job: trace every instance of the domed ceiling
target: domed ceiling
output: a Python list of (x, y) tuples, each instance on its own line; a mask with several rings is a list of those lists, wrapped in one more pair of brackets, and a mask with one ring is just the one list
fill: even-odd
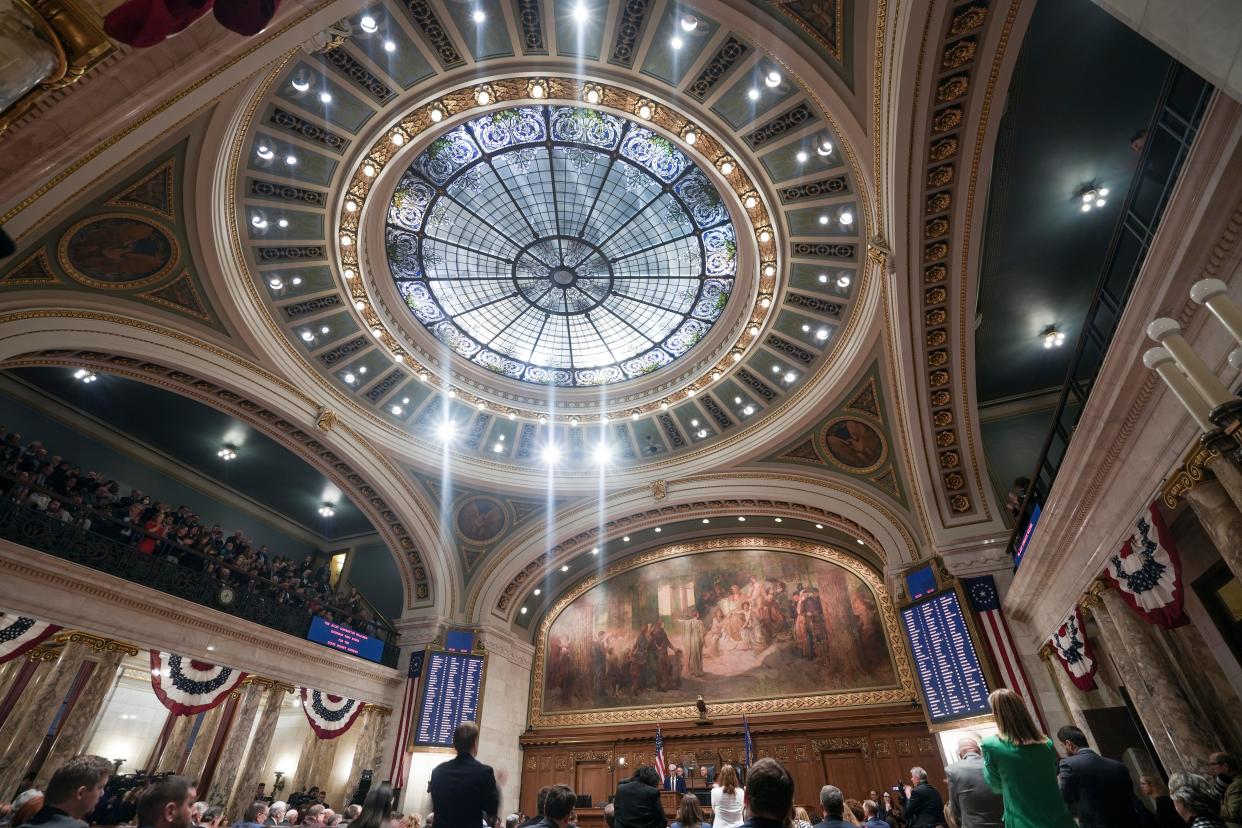
[[(867, 222), (853, 182), (859, 164), (820, 97), (759, 44), (771, 29), (752, 19), (739, 26), (672, 3), (555, 3), (478, 5), (478, 16), (452, 5), (380, 3), (348, 19), (353, 35), (328, 52), (296, 56), (261, 81), (232, 149), (239, 238), (258, 299), (301, 357), (379, 425), (435, 459), (449, 437), (455, 454), (521, 469), (554, 444), (566, 473), (591, 471), (601, 443), (614, 466), (657, 464), (723, 440), (755, 439), (766, 418), (812, 395), (850, 339)], [(815, 57), (833, 63), (849, 50), (845, 39), (835, 39), (838, 48)], [(803, 32), (805, 24), (778, 12), (783, 24)]]

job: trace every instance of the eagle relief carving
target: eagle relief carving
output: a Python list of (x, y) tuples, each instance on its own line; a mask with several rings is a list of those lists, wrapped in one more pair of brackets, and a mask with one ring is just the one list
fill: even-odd
[(335, 411), (327, 408), (321, 407), (316, 418), (316, 426), (323, 431), (330, 431), (339, 421), (339, 417)]

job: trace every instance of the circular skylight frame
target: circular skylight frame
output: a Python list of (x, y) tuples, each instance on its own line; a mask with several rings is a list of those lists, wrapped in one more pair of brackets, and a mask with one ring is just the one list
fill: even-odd
[[(387, 263), (402, 298), (422, 327), (464, 359), (499, 376), (534, 386), (614, 388), (685, 359), (723, 316), (738, 275), (738, 235), (724, 196), (694, 159), (648, 125), (598, 108), (566, 103), (513, 103), (446, 129), (406, 165), (388, 205), (384, 232)], [(532, 169), (543, 173), (533, 184), (525, 177)], [(578, 187), (583, 171), (588, 171), (587, 187)]]

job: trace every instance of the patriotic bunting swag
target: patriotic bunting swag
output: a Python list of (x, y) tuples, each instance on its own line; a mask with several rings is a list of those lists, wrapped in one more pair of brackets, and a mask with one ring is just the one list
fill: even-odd
[(1183, 612), (1183, 588), (1179, 555), (1155, 505), (1151, 504), (1136, 522), (1132, 534), (1105, 566), (1105, 572), (1127, 604), (1150, 623), (1168, 629), (1184, 625), (1189, 621)]
[(1079, 609), (1075, 607), (1069, 614), (1049, 640), (1068, 675), (1075, 686), (1084, 691), (1095, 689), (1096, 685), (1094, 679), (1097, 665), (1085, 634)]
[(364, 705), (358, 701), (324, 693), (320, 691), (300, 688), (303, 709), (312, 728), (320, 739), (333, 739), (345, 733), (357, 719)]
[(988, 648), (1006, 686), (1021, 696), (1034, 720), (1046, 728), (1040, 711), (1035, 703), (1035, 697), (1012, 639), (1001, 605), (993, 577), (989, 574), (984, 576), (963, 578), (962, 582), (970, 607), (975, 613), (988, 644)]
[(172, 714), (178, 716), (193, 715), (215, 708), (237, 687), (247, 674), (236, 669), (196, 660), (176, 654), (151, 650), (152, 686), (157, 697)]
[(27, 617), (0, 612), (0, 663), (14, 659), (29, 651), (61, 629), (61, 627)]

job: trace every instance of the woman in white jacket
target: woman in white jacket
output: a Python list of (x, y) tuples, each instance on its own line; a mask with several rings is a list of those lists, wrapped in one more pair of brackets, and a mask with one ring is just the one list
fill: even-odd
[(711, 792), (711, 801), (713, 812), (713, 828), (736, 828), (744, 822), (744, 788), (739, 786), (736, 770), (730, 765), (723, 765), (718, 779)]

